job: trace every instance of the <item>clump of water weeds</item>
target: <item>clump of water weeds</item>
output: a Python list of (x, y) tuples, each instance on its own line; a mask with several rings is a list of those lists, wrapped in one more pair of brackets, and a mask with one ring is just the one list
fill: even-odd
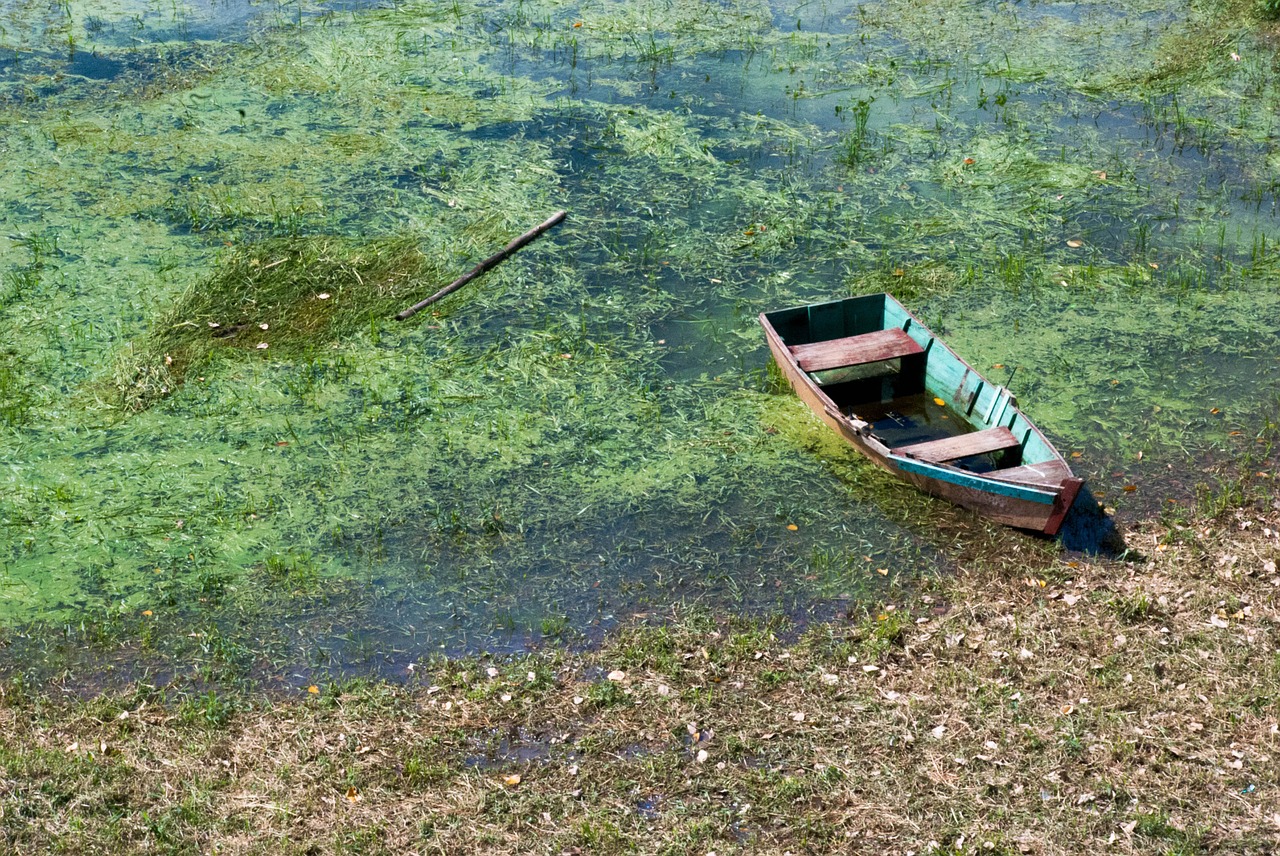
[(141, 412), (175, 391), (189, 375), (208, 364), (216, 353), (264, 354), (289, 353), (348, 334), (397, 309), (423, 280), (438, 273), (413, 236), (400, 236), (363, 240), (333, 236), (277, 237), (233, 251), (212, 275), (188, 288), (160, 318), (142, 341), (133, 343), (118, 362), (108, 383), (121, 410)]

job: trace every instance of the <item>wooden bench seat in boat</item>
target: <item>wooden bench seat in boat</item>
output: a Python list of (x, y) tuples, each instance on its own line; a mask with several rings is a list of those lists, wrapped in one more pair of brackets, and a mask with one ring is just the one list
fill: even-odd
[(808, 344), (789, 346), (802, 370), (812, 372), (882, 361), (923, 353), (925, 349), (903, 330), (897, 327), (858, 335)]
[(1008, 428), (1003, 426), (911, 445), (894, 449), (892, 453), (931, 463), (942, 463), (976, 455), (1012, 449), (1021, 445)]

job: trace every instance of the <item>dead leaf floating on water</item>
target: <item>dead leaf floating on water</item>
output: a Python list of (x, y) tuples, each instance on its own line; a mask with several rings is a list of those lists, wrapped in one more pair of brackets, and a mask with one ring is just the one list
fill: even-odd
[(798, 525), (794, 524), (788, 524), (786, 528), (791, 531), (798, 531)]
[(316, 685), (311, 685), (307, 688), (307, 692), (311, 694), (319, 694), (320, 690)]
[(1071, 239), (1066, 242), (1066, 245), (1071, 248), (1079, 248), (1083, 246), (1083, 241), (1076, 239)]
[(944, 400), (938, 397), (934, 397), (933, 401), (936, 405), (940, 407), (944, 407), (946, 403)]
[(263, 350), (267, 349), (270, 346), (265, 342), (260, 342), (256, 347), (256, 349)]

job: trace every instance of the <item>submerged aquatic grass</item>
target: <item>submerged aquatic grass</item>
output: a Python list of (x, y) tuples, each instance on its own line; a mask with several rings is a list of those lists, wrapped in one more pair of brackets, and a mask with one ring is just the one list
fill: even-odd
[(437, 272), (411, 236), (362, 241), (329, 236), (276, 238), (237, 249), (218, 265), (216, 273), (188, 288), (154, 324), (148, 337), (125, 352), (109, 383), (118, 391), (120, 406), (129, 411), (143, 410), (177, 390), (189, 375), (206, 367), (215, 352), (231, 351), (247, 356), (270, 349), (290, 355), (323, 346), (386, 318), (421, 287), (424, 278)]

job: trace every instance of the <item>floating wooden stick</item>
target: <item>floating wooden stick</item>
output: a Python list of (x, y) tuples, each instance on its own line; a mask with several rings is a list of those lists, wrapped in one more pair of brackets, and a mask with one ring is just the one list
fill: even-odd
[(414, 305), (403, 310), (395, 316), (396, 320), (405, 320), (430, 305), (459, 289), (475, 278), (497, 265), (551, 228), (563, 221), (568, 213), (564, 210), (560, 210), (542, 223), (511, 241), (504, 249), (483, 261), (470, 271), (436, 293)]

